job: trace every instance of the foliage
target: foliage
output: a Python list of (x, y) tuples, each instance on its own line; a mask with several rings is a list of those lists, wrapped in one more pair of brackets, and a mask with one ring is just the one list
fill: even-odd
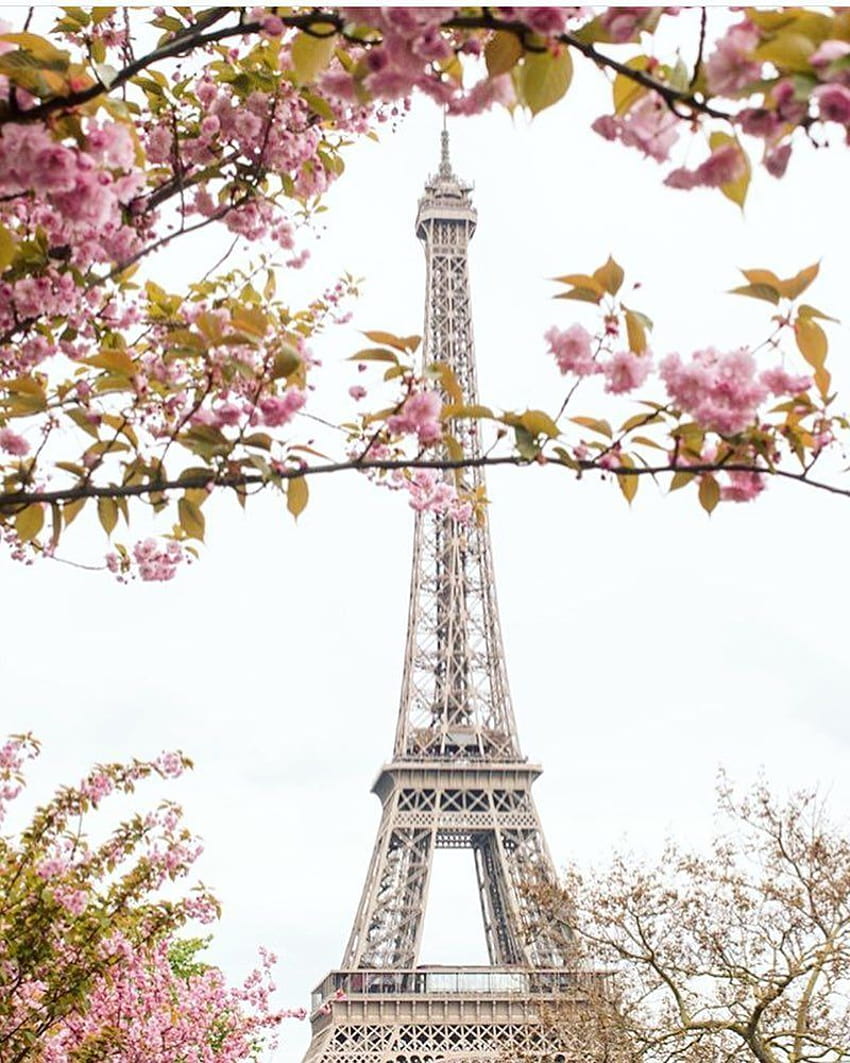
[(800, 793), (781, 804), (762, 783), (740, 800), (722, 779), (718, 802), (727, 829), (716, 838), (711, 856), (694, 855), (670, 843), (659, 861), (646, 867), (623, 855), (594, 877), (571, 871), (558, 894), (546, 898), (569, 921), (586, 964), (613, 972), (614, 993), (601, 994), (583, 1015), (563, 1015), (557, 1019), (566, 1039), (577, 1038), (587, 1059), (659, 1061), (732, 1059), (774, 1063), (847, 1060), (850, 1045), (850, 836), (829, 821), (815, 793)]
[[(690, 44), (695, 58), (658, 59), (654, 44), (688, 15), (675, 8), (464, 8), (156, 9), (146, 12), (108, 8), (62, 8), (52, 24), (32, 26), (32, 14), (0, 37), (0, 532), (17, 559), (52, 553), (80, 513), (96, 518), (109, 538), (141, 510), (153, 510), (166, 540), (114, 545), (107, 564), (120, 578), (169, 579), (205, 534), (204, 504), (213, 491), (232, 491), (242, 505), (254, 490), (278, 489), (296, 518), (308, 503), (307, 477), (353, 467), (409, 492), (414, 507), (443, 509), (465, 521), (481, 504), (458, 471), (473, 460), (454, 441), (456, 421), (489, 420), (513, 447), (488, 454), (481, 462), (547, 462), (575, 472), (612, 473), (630, 502), (641, 476), (668, 474), (673, 488), (693, 483), (702, 507), (752, 499), (772, 474), (847, 495), (841, 481), (813, 477), (822, 454), (838, 447), (848, 425), (837, 415), (826, 360), (828, 315), (799, 300), (818, 267), (783, 280), (767, 269), (748, 269), (737, 292), (777, 307), (765, 351), (793, 339), (788, 361), (757, 366), (749, 348), (723, 354), (708, 345), (685, 363), (662, 358), (657, 370), (666, 392), (641, 399), (641, 410), (615, 431), (598, 412), (566, 416), (575, 388), (597, 374), (610, 395), (639, 393), (652, 374), (649, 316), (620, 300), (623, 272), (613, 259), (595, 271), (565, 275), (563, 298), (597, 305), (603, 313), (594, 336), (580, 324), (547, 332), (548, 343), (570, 386), (559, 410), (497, 411), (468, 405), (447, 368), (413, 363), (418, 339), (377, 332), (355, 361), (378, 363), (395, 390), (386, 408), (351, 417), (349, 452), (329, 457), (314, 452), (298, 418), (310, 394), (310, 336), (340, 317), (340, 300), (357, 289), (349, 276), (299, 310), (277, 296), (279, 273), (303, 265), (297, 230), (320, 206), (320, 195), (344, 173), (344, 149), (421, 92), (455, 115), (475, 114), (493, 105), (543, 112), (569, 93), (575, 61), (589, 61), (611, 80), (612, 112), (592, 121), (598, 134), (657, 162), (670, 189), (714, 188), (738, 206), (746, 200), (757, 148), (768, 174), (780, 178), (798, 141), (820, 144), (850, 128), (850, 17), (845, 10), (747, 9), (713, 35), (704, 10)], [(252, 260), (226, 269), (220, 262), (171, 293), (140, 271), (159, 251), (208, 226), (224, 227), (236, 246), (261, 242)], [(696, 166), (674, 165), (681, 143), (704, 137), (706, 154)], [(367, 396), (359, 383), (350, 389), (357, 403)]]
[[(157, 1044), (157, 1063), (183, 1063), (188, 1058), (228, 1063), (250, 1059), (285, 1014), (303, 1017), (303, 1012), (273, 1012), (269, 1005), (271, 954), (262, 953), (262, 964), (241, 987), (228, 987), (218, 969), (197, 962), (196, 955), (206, 942), (176, 936), (189, 921), (212, 922), (219, 910), (213, 897), (200, 886), (178, 901), (166, 899), (161, 887), (186, 876), (201, 848), (181, 822), (181, 809), (168, 801), (149, 814), (136, 814), (115, 826), (98, 844), (93, 843), (85, 828), (90, 817), (111, 795), (134, 793), (136, 785), (153, 777), (174, 778), (191, 763), (180, 754), (167, 753), (153, 761), (98, 765), (75, 787), (66, 786), (36, 812), (17, 838), (0, 837), (0, 1057), (7, 1063), (82, 1063), (139, 1058), (149, 1044)], [(20, 735), (0, 747), (0, 823), (22, 789), (24, 764), (39, 751), (33, 738)]]

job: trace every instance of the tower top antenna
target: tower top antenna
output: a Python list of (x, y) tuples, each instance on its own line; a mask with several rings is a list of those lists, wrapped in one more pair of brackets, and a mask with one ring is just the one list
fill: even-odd
[(441, 134), (441, 157), (439, 171), (439, 176), (444, 179), (451, 179), (453, 176), (450, 159), (449, 150), (449, 134), (446, 125), (446, 116), (444, 111), (443, 122), (443, 128)]

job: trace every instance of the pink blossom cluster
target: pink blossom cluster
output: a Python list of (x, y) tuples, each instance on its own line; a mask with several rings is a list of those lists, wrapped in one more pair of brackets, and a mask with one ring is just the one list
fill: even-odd
[(713, 347), (696, 352), (688, 363), (683, 363), (678, 354), (672, 354), (663, 359), (660, 365), (660, 373), (671, 399), (706, 429), (725, 435), (735, 435), (756, 422), (759, 406), (769, 394), (798, 394), (811, 386), (810, 378), (803, 376), (794, 377), (780, 369), (768, 369), (757, 375), (757, 365), (751, 353), (745, 348), (726, 353), (719, 353)]
[[(342, 8), (341, 13), (355, 25), (366, 25), (379, 31), (382, 39), (355, 57), (363, 59), (365, 71), (361, 76), (336, 62), (318, 78), (318, 85), (323, 93), (336, 100), (355, 101), (363, 90), (379, 101), (395, 101), (409, 97), (416, 89), (426, 94), (453, 114), (478, 114), (495, 104), (510, 105), (516, 98), (510, 76), (506, 74), (483, 78), (465, 89), (443, 74), (441, 64), (447, 63), (456, 53), (479, 54), (481, 46), (479, 40), (457, 38), (443, 31), (442, 24), (458, 13), (458, 8), (412, 7)], [(542, 27), (536, 31), (548, 36), (560, 33), (575, 8), (551, 8), (513, 9), (496, 10), (504, 18), (528, 18), (528, 24)]]
[(728, 143), (714, 149), (708, 157), (694, 169), (683, 167), (672, 170), (666, 177), (664, 183), (670, 187), (688, 190), (698, 186), (711, 187), (721, 187), (742, 177), (746, 170), (745, 157), (736, 143)]
[(602, 115), (592, 123), (592, 129), (609, 141), (619, 141), (626, 146), (634, 147), (659, 162), (667, 161), (670, 150), (678, 138), (680, 121), (669, 109), (663, 99), (653, 93), (645, 93), (622, 115)]
[(417, 512), (428, 511), (446, 515), (460, 523), (467, 523), (472, 517), (472, 507), (470, 502), (459, 498), (455, 485), (446, 479), (443, 473), (434, 469), (416, 468), (406, 477), (402, 472), (396, 479), (397, 485), (408, 491), (410, 506)]
[(424, 446), (432, 445), (442, 438), (442, 428), (439, 418), (443, 407), (438, 392), (431, 390), (422, 390), (410, 394), (403, 404), (400, 411), (387, 419), (387, 425), (391, 433), (398, 435), (416, 435), (420, 444)]
[(68, 249), (69, 262), (84, 269), (97, 262), (111, 262), (128, 258), (139, 246), (139, 235), (135, 226), (128, 223), (125, 208), (138, 196), (145, 182), (145, 176), (136, 166), (132, 137), (127, 126), (119, 122), (95, 122), (88, 122), (83, 146), (57, 141), (44, 124), (6, 122), (0, 130), (0, 194), (6, 201), (1, 215), (9, 227), (29, 233), (41, 227), (51, 247)]
[(641, 385), (647, 377), (652, 367), (652, 359), (648, 353), (638, 354), (627, 349), (615, 353), (608, 359), (600, 359), (593, 351), (593, 338), (583, 326), (575, 324), (563, 331), (552, 326), (545, 334), (545, 338), (562, 374), (571, 373), (580, 377), (603, 373), (606, 380), (605, 391), (616, 394), (626, 393)]
[(106, 555), (106, 563), (108, 570), (117, 576), (120, 582), (125, 582), (134, 574), (144, 581), (168, 581), (174, 578), (178, 566), (189, 560), (180, 544), (174, 540), (157, 541), (151, 537), (137, 542), (132, 549), (132, 556), (125, 553), (111, 552)]
[(755, 58), (753, 54), (760, 41), (760, 31), (747, 19), (730, 27), (724, 35), (717, 42), (713, 51), (706, 60), (706, 76), (710, 93), (732, 97), (761, 77), (762, 61)]

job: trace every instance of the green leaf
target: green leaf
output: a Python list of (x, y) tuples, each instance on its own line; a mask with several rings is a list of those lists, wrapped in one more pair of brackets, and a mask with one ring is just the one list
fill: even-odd
[(328, 66), (333, 56), (336, 45), (336, 35), (333, 25), (326, 23), (317, 23), (310, 28), (325, 35), (317, 36), (304, 32), (299, 33), (292, 44), (291, 55), (292, 66), (300, 85), (308, 85), (314, 82), (318, 74)]
[(15, 516), (15, 529), (18, 536), (22, 541), (27, 542), (34, 540), (42, 529), (45, 517), (44, 509), (40, 502), (27, 506)]
[(193, 538), (203, 541), (205, 529), (205, 518), (197, 504), (188, 497), (184, 496), (178, 500), (178, 516), (180, 525), (189, 538)]
[(97, 500), (97, 507), (99, 520), (108, 537), (109, 537), (117, 524), (118, 516), (118, 508), (114, 499), (107, 497), (99, 497)]
[(572, 59), (568, 48), (562, 47), (557, 53), (549, 52), (527, 54), (518, 72), (518, 80), (522, 98), (534, 116), (557, 102), (565, 95), (571, 83), (573, 71)]
[(710, 474), (702, 474), (700, 481), (698, 494), (700, 504), (705, 511), (710, 515), (720, 500), (720, 488), (714, 476)]
[(523, 47), (517, 35), (506, 31), (496, 31), (485, 49), (485, 60), (489, 76), (492, 78), (511, 71), (523, 54)]
[(287, 489), (287, 508), (296, 520), (303, 511), (307, 505), (309, 497), (309, 490), (306, 478), (303, 476), (298, 476), (289, 481)]
[(728, 290), (732, 294), (737, 294), (767, 301), (775, 305), (779, 304), (780, 296), (780, 292), (774, 287), (765, 283), (752, 283)]

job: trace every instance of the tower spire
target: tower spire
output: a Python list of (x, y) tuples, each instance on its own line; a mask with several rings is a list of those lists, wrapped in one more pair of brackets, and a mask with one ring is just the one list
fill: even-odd
[(443, 119), (443, 128), (441, 132), (441, 158), (439, 170), (439, 176), (445, 180), (450, 180), (453, 176), (450, 159), (449, 148), (449, 135), (446, 123), (446, 114), (444, 110)]

